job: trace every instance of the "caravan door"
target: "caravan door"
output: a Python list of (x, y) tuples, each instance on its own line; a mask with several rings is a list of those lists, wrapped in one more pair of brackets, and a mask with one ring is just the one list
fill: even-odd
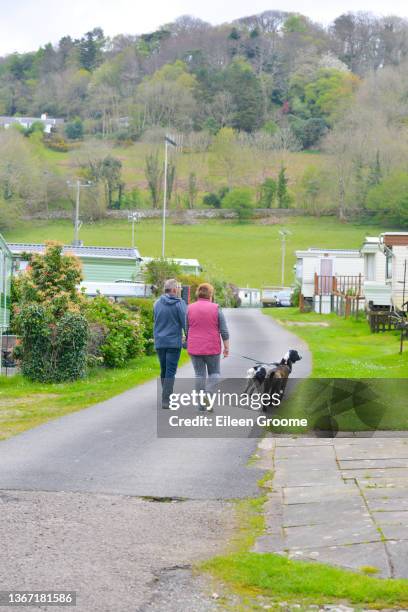
[(333, 259), (327, 258), (321, 258), (320, 263), (320, 290), (323, 295), (328, 295), (332, 293), (333, 287)]

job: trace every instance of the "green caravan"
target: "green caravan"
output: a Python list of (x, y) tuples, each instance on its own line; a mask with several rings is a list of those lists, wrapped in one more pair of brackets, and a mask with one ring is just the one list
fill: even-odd
[[(3, 334), (8, 329), (10, 322), (10, 299), (11, 287), (12, 265), (12, 255), (4, 239), (0, 233), (0, 351), (2, 347)], [(0, 353), (0, 359), (2, 355), (2, 350)], [(1, 372), (1, 366), (0, 368), (0, 374)]]

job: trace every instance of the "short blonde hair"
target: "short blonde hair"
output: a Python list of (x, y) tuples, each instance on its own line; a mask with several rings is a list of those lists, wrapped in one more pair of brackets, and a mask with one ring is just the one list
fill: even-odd
[(196, 293), (196, 298), (210, 299), (213, 297), (214, 293), (214, 288), (211, 284), (207, 283), (203, 283), (198, 286)]

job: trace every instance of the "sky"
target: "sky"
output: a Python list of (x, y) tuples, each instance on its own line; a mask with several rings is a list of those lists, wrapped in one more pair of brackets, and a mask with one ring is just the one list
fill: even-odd
[(220, 23), (271, 9), (300, 12), (319, 22), (327, 24), (342, 13), (350, 11), (368, 11), (380, 15), (393, 14), (408, 18), (408, 0), (390, 0), (386, 3), (381, 0), (143, 0), (0, 0), (1, 15), (0, 22), (0, 56), (16, 51), (21, 52), (34, 50), (48, 42), (55, 43), (64, 35), (78, 37), (97, 26), (102, 27), (106, 34), (112, 36), (119, 33), (136, 34), (150, 32), (182, 15), (189, 14), (214, 24)]

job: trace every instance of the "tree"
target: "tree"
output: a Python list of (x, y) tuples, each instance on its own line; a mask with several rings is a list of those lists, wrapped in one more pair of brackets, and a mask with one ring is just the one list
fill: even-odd
[(159, 159), (159, 153), (157, 152), (146, 155), (145, 160), (145, 174), (148, 184), (153, 208), (158, 208), (160, 198), (163, 174), (163, 171)]
[(100, 157), (96, 151), (93, 158), (89, 156), (86, 163), (83, 163), (82, 167), (85, 171), (88, 179), (95, 184), (101, 183), (103, 187), (105, 204), (106, 208), (120, 208), (124, 185), (121, 178), (122, 162), (117, 158), (113, 156), (109, 153), (104, 155), (104, 152), (102, 148)]
[(95, 28), (91, 31), (87, 32), (83, 38), (79, 42), (79, 61), (81, 67), (91, 72), (102, 62), (102, 49), (105, 42), (105, 37), (101, 28)]
[(213, 141), (210, 151), (210, 155), (209, 164), (211, 173), (223, 179), (227, 179), (228, 186), (231, 187), (236, 180), (239, 168), (239, 161), (237, 151), (235, 150), (236, 138), (234, 129), (225, 127), (219, 131)]
[(225, 84), (227, 91), (232, 95), (233, 107), (232, 127), (249, 132), (253, 131), (260, 127), (263, 123), (263, 98), (261, 85), (258, 78), (248, 63), (240, 58), (236, 58), (225, 71)]
[(240, 222), (248, 220), (253, 216), (252, 192), (247, 188), (237, 188), (228, 192), (223, 199), (222, 204), (223, 208), (235, 210), (236, 213)]
[(341, 110), (342, 111), (347, 103), (351, 101), (354, 93), (360, 81), (356, 75), (333, 69), (321, 69), (317, 74), (315, 79), (305, 86), (304, 95), (304, 99), (311, 112), (312, 116), (319, 116), (324, 117), (329, 125), (332, 125)]
[(167, 259), (160, 258), (156, 259), (153, 259), (147, 263), (145, 267), (146, 273), (146, 279), (148, 283), (152, 285), (154, 293), (158, 295), (163, 292), (165, 281), (172, 278), (177, 278), (181, 273), (181, 267), (175, 262)]
[(197, 177), (195, 173), (190, 171), (188, 179), (188, 204), (190, 209), (193, 209), (195, 205), (196, 200), (198, 193)]
[(171, 126), (185, 131), (192, 128), (194, 111), (196, 107), (194, 96), (194, 92), (197, 84), (195, 76), (189, 73), (186, 66), (182, 61), (178, 60), (173, 64), (167, 64), (158, 70), (150, 77), (146, 77), (138, 87), (136, 100), (143, 112), (143, 118), (141, 122), (143, 127), (157, 125), (166, 127)]
[(174, 186), (175, 185), (176, 169), (175, 163), (171, 160), (168, 161), (167, 170), (167, 183), (166, 181), (167, 189), (167, 201), (170, 202), (171, 200), (172, 195)]
[(323, 187), (323, 178), (320, 169), (314, 166), (309, 166), (305, 171), (302, 177), (300, 187), (300, 193), (302, 201), (302, 205), (305, 210), (312, 214), (318, 215), (322, 212), (319, 206), (319, 200)]
[(82, 119), (80, 117), (76, 117), (71, 121), (66, 124), (65, 129), (65, 133), (68, 138), (72, 140), (77, 140), (82, 139), (84, 131)]
[(315, 145), (318, 145), (321, 139), (327, 131), (327, 125), (323, 118), (316, 117), (312, 117), (308, 119), (303, 119), (298, 117), (294, 117), (289, 121), (295, 137), (301, 142), (303, 149), (307, 149)]
[(286, 168), (282, 165), (278, 176), (277, 191), (277, 199), (279, 208), (288, 208), (290, 203), (290, 195), (288, 191), (288, 180), (286, 176)]
[(266, 178), (261, 186), (260, 197), (260, 203), (262, 207), (268, 208), (272, 208), (277, 194), (277, 185), (276, 181), (272, 178)]

